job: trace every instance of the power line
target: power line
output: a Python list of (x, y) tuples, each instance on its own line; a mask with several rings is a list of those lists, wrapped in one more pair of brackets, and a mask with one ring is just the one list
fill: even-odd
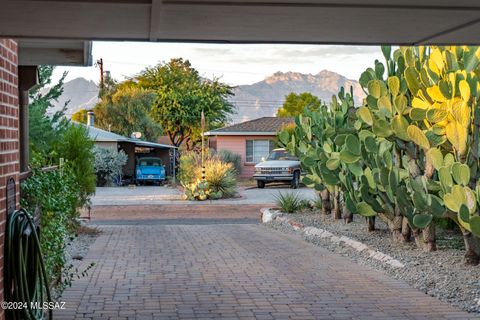
[[(249, 74), (260, 75), (264, 75), (266, 74), (261, 72), (245, 71), (233, 70), (229, 70), (221, 69), (223, 70), (213, 69), (207, 69), (201, 68), (202, 71), (212, 72), (227, 73), (232, 73)], [(105, 60), (108, 61), (110, 65), (111, 64), (115, 64), (132, 65), (147, 67), (148, 67), (152, 65), (149, 65), (138, 63), (122, 61), (114, 60)]]

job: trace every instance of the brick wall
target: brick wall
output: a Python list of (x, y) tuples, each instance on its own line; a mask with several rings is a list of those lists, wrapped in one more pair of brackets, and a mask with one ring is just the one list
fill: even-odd
[[(6, 220), (6, 183), (9, 178), (14, 178), (17, 184), (16, 187), (17, 194), (16, 198), (18, 203), (19, 195), (19, 188), (18, 184), (19, 170), (19, 111), (18, 88), (17, 49), (17, 43), (9, 39), (0, 39), (0, 298), (2, 302), (4, 297), (3, 291), (4, 241), (4, 236)], [(5, 315), (0, 308), (0, 320), (5, 320)]]

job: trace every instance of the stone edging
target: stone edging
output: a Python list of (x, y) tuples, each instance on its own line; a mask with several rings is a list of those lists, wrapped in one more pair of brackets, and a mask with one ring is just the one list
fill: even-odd
[(368, 254), (371, 258), (395, 268), (403, 268), (404, 264), (389, 255), (374, 249), (361, 242), (345, 236), (338, 236), (329, 231), (323, 229), (312, 227), (305, 227), (304, 225), (286, 217), (283, 213), (277, 210), (266, 208), (261, 209), (262, 217), (262, 223), (268, 223), (277, 220), (283, 223), (287, 223), (292, 226), (293, 229), (297, 231), (301, 231), (304, 235), (329, 241), (337, 245), (342, 245), (347, 246), (359, 252)]

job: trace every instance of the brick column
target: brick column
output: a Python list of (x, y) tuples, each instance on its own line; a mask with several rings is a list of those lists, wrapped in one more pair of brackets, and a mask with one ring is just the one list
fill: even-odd
[[(10, 39), (0, 39), (0, 298), (2, 302), (4, 298), (3, 270), (4, 264), (4, 238), (6, 219), (6, 184), (8, 179), (13, 178), (16, 183), (16, 198), (18, 207), (19, 193), (19, 110), (18, 75), (18, 58), (17, 43)], [(0, 309), (0, 320), (4, 320), (5, 316), (3, 310)]]

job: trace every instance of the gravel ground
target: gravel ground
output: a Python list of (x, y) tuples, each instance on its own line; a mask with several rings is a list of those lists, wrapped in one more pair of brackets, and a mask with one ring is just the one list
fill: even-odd
[(81, 233), (76, 237), (71, 242), (67, 244), (67, 257), (68, 259), (67, 264), (73, 261), (77, 260), (83, 260), (84, 257), (88, 252), (91, 245), (99, 235), (97, 233), (89, 234), (85, 233)]
[[(100, 231), (93, 227), (81, 226), (77, 235), (71, 242), (67, 242), (66, 251), (66, 259), (65, 266), (73, 265), (73, 270), (78, 267), (79, 269), (77, 274), (81, 277), (81, 273), (85, 270), (80, 268), (83, 259), (88, 252), (90, 247), (93, 243), (100, 233)], [(62, 293), (62, 289), (53, 289), (52, 296), (56, 299), (60, 299)], [(74, 277), (73, 282), (78, 278)]]
[(465, 266), (462, 261), (464, 253), (463, 248), (463, 241), (460, 235), (453, 232), (445, 232), (439, 231), (437, 235), (437, 244), (438, 248), (437, 252), (428, 253), (417, 248), (414, 243), (404, 244), (393, 243), (387, 226), (377, 219), (376, 224), (377, 231), (368, 232), (363, 218), (355, 216), (355, 221), (347, 225), (340, 221), (332, 222), (328, 216), (325, 220), (321, 214), (305, 214), (290, 214), (287, 217), (297, 222), (302, 223), (305, 227), (310, 226), (327, 230), (337, 235), (343, 235), (359, 241), (402, 262), (406, 266), (402, 268), (394, 268), (371, 258), (366, 254), (344, 246), (335, 244), (330, 241), (304, 235), (301, 231), (295, 231), (290, 224), (276, 220), (265, 226), (289, 233), (296, 233), (302, 236), (305, 240), (334, 252), (350, 258), (356, 262), (385, 272), (395, 278), (403, 280), (429, 295), (450, 303), (467, 311), (476, 313), (480, 316), (480, 267)]

